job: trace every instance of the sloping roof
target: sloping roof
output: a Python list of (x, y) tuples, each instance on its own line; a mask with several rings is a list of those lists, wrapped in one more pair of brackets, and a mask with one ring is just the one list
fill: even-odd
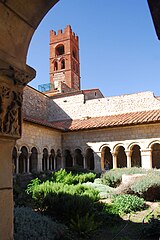
[(26, 116), (25, 115), (24, 120), (39, 124), (59, 130), (64, 131), (74, 131), (83, 130), (96, 129), (114, 127), (127, 126), (150, 123), (156, 123), (160, 122), (160, 109), (158, 110), (153, 110), (147, 111), (135, 112), (106, 116), (90, 118), (79, 119), (75, 120), (70, 119), (61, 121), (48, 122), (43, 120), (30, 118)]
[(152, 111), (147, 111), (135, 112), (120, 114), (108, 116), (81, 119), (73, 120), (68, 120), (53, 122), (52, 124), (56, 127), (63, 129), (66, 131), (74, 131), (81, 130), (94, 129), (103, 128), (114, 127), (130, 125), (135, 125), (140, 124), (151, 123), (160, 122), (160, 110), (150, 110)]

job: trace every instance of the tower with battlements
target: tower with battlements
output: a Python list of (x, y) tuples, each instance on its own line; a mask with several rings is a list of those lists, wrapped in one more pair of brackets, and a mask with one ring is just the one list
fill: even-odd
[(79, 51), (79, 43), (78, 38), (72, 30), (70, 25), (67, 25), (63, 33), (62, 30), (58, 30), (58, 31), (57, 35), (56, 32), (52, 30), (50, 32), (50, 85), (51, 87), (50, 92), (57, 93), (63, 93), (80, 90), (80, 72)]

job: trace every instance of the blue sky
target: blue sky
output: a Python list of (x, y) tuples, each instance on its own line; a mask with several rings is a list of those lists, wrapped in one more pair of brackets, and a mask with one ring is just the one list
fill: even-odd
[(123, 94), (127, 94), (144, 91), (152, 91), (156, 95), (160, 95), (160, 42), (157, 38), (149, 10), (147, 0), (97, 0), (60, 0), (50, 11), (42, 21), (35, 33), (30, 44), (27, 59), (27, 64), (35, 68), (37, 72), (37, 77), (29, 84), (33, 87), (37, 88), (39, 84), (49, 83), (49, 31), (52, 30), (64, 29), (67, 24), (71, 25), (72, 29), (79, 37), (81, 76), (81, 89), (99, 88), (105, 96), (114, 96)]

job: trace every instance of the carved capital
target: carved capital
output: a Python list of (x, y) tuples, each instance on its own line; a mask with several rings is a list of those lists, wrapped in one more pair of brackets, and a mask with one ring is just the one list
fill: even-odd
[(0, 60), (0, 135), (7, 137), (20, 138), (21, 134), (22, 122), (22, 109), (23, 93), (23, 89), (26, 84), (35, 77), (35, 70), (27, 66), (25, 66), (25, 70), (20, 69), (14, 66), (8, 65), (10, 64), (3, 62), (5, 61)]
[(14, 66), (4, 62), (1, 59), (0, 62), (0, 76), (5, 76), (9, 78), (15, 85), (19, 85), (24, 87), (29, 82), (36, 76), (36, 71), (32, 68), (26, 65), (24, 69), (20, 69)]

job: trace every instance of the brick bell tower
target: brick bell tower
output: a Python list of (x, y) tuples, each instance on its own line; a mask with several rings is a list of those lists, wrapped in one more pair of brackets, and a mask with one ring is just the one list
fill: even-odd
[(50, 86), (52, 86), (50, 90), (50, 94), (46, 95), (50, 95), (58, 93), (63, 93), (75, 91), (80, 90), (80, 73), (79, 52), (79, 43), (78, 38), (72, 30), (70, 25), (67, 25), (63, 33), (62, 30), (58, 30), (58, 31), (57, 35), (56, 32), (52, 30), (50, 32)]

